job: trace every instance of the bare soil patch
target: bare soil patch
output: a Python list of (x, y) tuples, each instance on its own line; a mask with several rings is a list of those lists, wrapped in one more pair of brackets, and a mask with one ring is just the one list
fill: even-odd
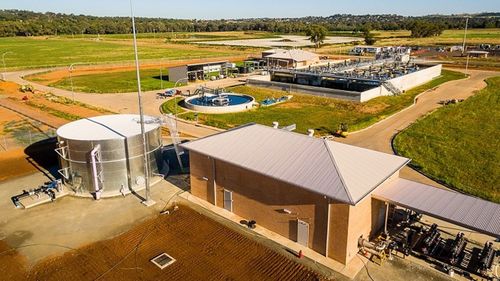
[[(67, 117), (89, 117), (102, 115), (103, 111), (80, 104), (72, 104), (63, 98), (39, 92), (33, 93), (22, 93), (19, 89), (20, 86), (11, 82), (0, 82), (0, 104), (8, 108), (0, 107), (0, 181), (33, 173), (37, 171), (36, 164), (30, 161), (32, 157), (25, 153), (25, 146), (29, 144), (24, 142), (29, 139), (28, 135), (31, 131), (33, 135), (49, 131), (50, 127), (56, 128), (71, 121)], [(22, 100), (25, 96), (27, 100)], [(20, 140), (22, 138), (26, 139), (24, 141)]]
[(0, 162), (0, 182), (7, 179), (31, 174), (37, 171), (37, 170), (27, 159), (28, 156), (24, 153), (24, 148), (17, 148), (15, 149), (11, 149), (7, 151), (0, 151), (0, 159), (2, 159)]
[(27, 277), (26, 266), (26, 262), (25, 258), (16, 251), (8, 246), (4, 241), (0, 240), (0, 271), (2, 280), (23, 280)]
[[(324, 280), (323, 277), (303, 265), (252, 240), (200, 214), (186, 206), (181, 205), (179, 209), (169, 215), (164, 215), (148, 221), (113, 239), (98, 242), (60, 256), (42, 261), (32, 269), (28, 280), (189, 280)], [(150, 259), (165, 251), (177, 261), (162, 270), (151, 263)]]

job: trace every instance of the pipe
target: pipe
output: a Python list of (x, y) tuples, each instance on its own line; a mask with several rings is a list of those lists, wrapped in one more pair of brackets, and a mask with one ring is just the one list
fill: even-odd
[(99, 176), (97, 168), (97, 162), (101, 160), (97, 158), (99, 158), (100, 144), (98, 144), (92, 149), (90, 153), (92, 169), (93, 182), (95, 191), (96, 198), (94, 199), (99, 200), (102, 192)]

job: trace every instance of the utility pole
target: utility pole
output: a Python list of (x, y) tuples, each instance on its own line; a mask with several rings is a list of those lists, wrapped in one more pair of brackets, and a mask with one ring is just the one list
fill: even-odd
[(145, 199), (142, 203), (148, 207), (153, 206), (156, 202), (151, 199), (150, 196), (149, 168), (149, 164), (147, 151), (145, 130), (144, 119), (143, 107), (141, 95), (140, 69), (138, 56), (137, 43), (135, 23), (132, 0), (130, 0), (130, 5), (132, 25), (133, 37), (134, 52), (135, 58), (136, 74), (138, 91), (138, 101), (139, 105), (140, 121), (141, 133), (143, 142), (144, 164), (145, 186)]
[(467, 77), (468, 73), (469, 59), (470, 57), (468, 53), (467, 56), (465, 70), (465, 74)]
[[(178, 124), (177, 121), (177, 95), (175, 94), (174, 93), (175, 110), (175, 119), (176, 129)], [(178, 83), (182, 82), (180, 81), (184, 81), (188, 82), (190, 80), (186, 77), (184, 78), (182, 78), (176, 81), (176, 83), (174, 85), (174, 89), (177, 88)]]
[(467, 33), (468, 25), (469, 17), (466, 17), (466, 22), (465, 26), (464, 35), (462, 49), (462, 56), (463, 56), (465, 51), (466, 45), (466, 41)]
[(162, 69), (163, 65), (162, 63), (164, 59), (165, 58), (161, 58), (160, 63), (160, 76), (161, 85), (160, 87), (162, 91), (163, 89), (163, 78)]
[(74, 68), (74, 65), (78, 63), (74, 63), (70, 65), (68, 69), (70, 78), (70, 83), (72, 95), (73, 105), (75, 102), (75, 94), (73, 85), (72, 72)]

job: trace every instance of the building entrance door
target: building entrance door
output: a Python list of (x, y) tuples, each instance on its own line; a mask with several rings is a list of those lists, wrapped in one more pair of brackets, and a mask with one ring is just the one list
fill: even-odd
[(302, 245), (308, 247), (309, 235), (309, 224), (299, 219), (297, 221), (297, 242)]
[(225, 209), (231, 212), (233, 211), (233, 206), (232, 191), (226, 190), (224, 188), (224, 196), (223, 200), (224, 208)]

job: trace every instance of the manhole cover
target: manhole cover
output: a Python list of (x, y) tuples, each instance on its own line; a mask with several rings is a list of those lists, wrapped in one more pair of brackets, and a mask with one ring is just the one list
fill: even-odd
[(167, 254), (165, 253), (163, 253), (151, 259), (151, 262), (157, 266), (161, 269), (163, 269), (168, 266), (175, 262), (176, 260)]

